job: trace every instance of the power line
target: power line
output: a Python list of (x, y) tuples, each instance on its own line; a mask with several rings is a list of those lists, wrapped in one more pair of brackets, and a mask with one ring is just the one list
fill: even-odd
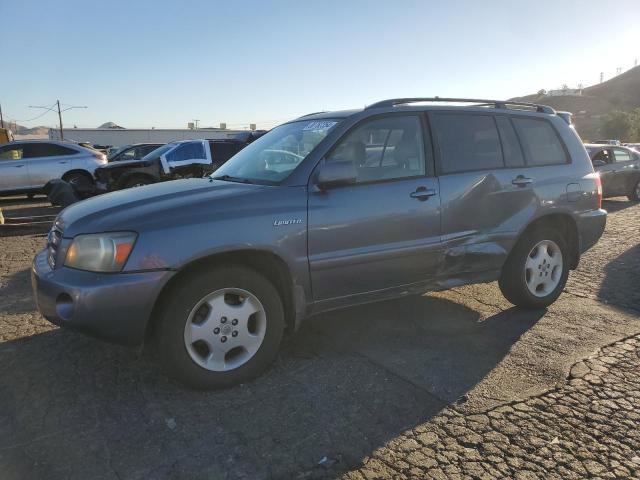
[(60, 139), (64, 141), (63, 131), (62, 112), (74, 109), (82, 108), (85, 109), (89, 107), (85, 106), (69, 106), (65, 109), (61, 109), (60, 105), (61, 105), (58, 99), (55, 104), (51, 107), (41, 106), (29, 106), (29, 108), (37, 108), (44, 109), (47, 111), (56, 111), (52, 108), (57, 105), (57, 111), (59, 119)]

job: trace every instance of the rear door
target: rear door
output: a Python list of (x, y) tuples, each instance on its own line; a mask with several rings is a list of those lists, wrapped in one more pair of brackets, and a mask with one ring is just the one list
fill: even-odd
[(438, 181), (433, 175), (431, 141), (424, 142), (425, 120), (419, 115), (394, 114), (364, 120), (341, 139), (323, 162), (342, 161), (354, 162), (358, 172), (356, 184), (321, 190), (310, 187), (308, 206), (308, 253), (314, 300), (345, 298), (372, 292), (391, 291), (400, 287), (405, 289), (433, 278), (441, 258), (440, 243), (440, 203)]
[(29, 188), (29, 183), (27, 165), (24, 155), (23, 145), (19, 144), (13, 144), (9, 145), (4, 145), (0, 147), (0, 191), (4, 191), (19, 190)]
[(34, 188), (42, 188), (49, 180), (60, 178), (67, 172), (73, 169), (73, 157), (79, 153), (78, 151), (61, 145), (37, 142), (24, 145), (24, 154), (27, 161), (29, 180), (30, 185)]
[(482, 112), (456, 112), (440, 111), (430, 113), (436, 151), (436, 166), (439, 177), (442, 206), (442, 235), (444, 258), (440, 274), (449, 277), (481, 272), (494, 272), (500, 268), (506, 257), (508, 246), (518, 233), (522, 220), (534, 202), (533, 182), (526, 166), (522, 149), (509, 116)]

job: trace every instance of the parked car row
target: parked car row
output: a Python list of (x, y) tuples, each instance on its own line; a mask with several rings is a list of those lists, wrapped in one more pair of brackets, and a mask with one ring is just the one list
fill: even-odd
[(99, 188), (108, 191), (141, 186), (165, 180), (181, 178), (202, 177), (213, 172), (239, 151), (263, 133), (252, 135), (248, 135), (241, 138), (220, 140), (189, 140), (174, 142), (155, 148), (140, 158), (127, 160), (125, 155), (132, 151), (138, 150), (144, 152), (149, 146), (133, 146), (116, 153), (108, 164), (96, 170), (95, 174)]
[(93, 177), (95, 169), (107, 163), (106, 156), (98, 151), (69, 142), (47, 141), (14, 141), (0, 146), (0, 195), (26, 193), (30, 195), (41, 193), (45, 185), (52, 179), (62, 179), (72, 184), (80, 190), (90, 189), (94, 182)]
[[(46, 247), (33, 259), (32, 282), (38, 308), (45, 318), (58, 325), (75, 328), (115, 342), (151, 346), (170, 375), (196, 388), (233, 386), (257, 375), (275, 358), (285, 329), (295, 330), (305, 318), (333, 309), (469, 284), (496, 281), (507, 299), (521, 308), (544, 308), (556, 300), (563, 290), (570, 270), (577, 267), (581, 254), (597, 242), (605, 228), (606, 212), (601, 209), (602, 189), (587, 152), (575, 130), (548, 106), (497, 101), (453, 99), (468, 106), (446, 104), (452, 99), (415, 98), (380, 101), (364, 109), (311, 114), (278, 126), (240, 151), (207, 178), (191, 178), (120, 191), (82, 201), (63, 210), (49, 234)], [(181, 160), (210, 155), (215, 143), (175, 142), (153, 152), (159, 168), (179, 168)]]
[(200, 177), (213, 172), (236, 153), (264, 133), (264, 131), (240, 133), (237, 138), (224, 140), (193, 140), (171, 143), (166, 145), (154, 143), (136, 144), (123, 147), (114, 152), (108, 157), (103, 153), (90, 147), (71, 142), (47, 141), (13, 141), (0, 146), (0, 195), (25, 194), (30, 196), (43, 192), (45, 185), (51, 180), (62, 179), (70, 183), (79, 191), (97, 193), (153, 183), (177, 178)]
[(599, 173), (602, 181), (603, 193), (604, 197), (626, 196), (633, 201), (640, 201), (640, 152), (631, 148), (609, 144), (586, 144), (585, 146), (591, 158), (595, 171)]

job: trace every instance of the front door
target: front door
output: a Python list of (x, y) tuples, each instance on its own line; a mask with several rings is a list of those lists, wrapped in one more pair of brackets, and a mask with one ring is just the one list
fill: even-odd
[(418, 115), (404, 115), (395, 114), (366, 120), (342, 138), (323, 162), (352, 161), (358, 171), (356, 184), (320, 190), (311, 185), (308, 204), (308, 253), (314, 300), (334, 299), (423, 283), (434, 276), (440, 259), (440, 202), (438, 181), (432, 174), (432, 151), (430, 142), (425, 143), (423, 119)]
[(20, 190), (29, 188), (29, 184), (27, 163), (23, 156), (23, 146), (18, 144), (5, 145), (0, 147), (0, 191)]

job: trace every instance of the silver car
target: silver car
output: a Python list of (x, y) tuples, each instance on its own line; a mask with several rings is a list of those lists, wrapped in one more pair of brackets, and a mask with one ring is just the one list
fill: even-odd
[(40, 192), (48, 181), (61, 178), (75, 185), (80, 189), (85, 189), (93, 185), (93, 174), (95, 169), (107, 163), (106, 156), (98, 151), (86, 148), (73, 143), (52, 141), (15, 141), (0, 146), (0, 194), (4, 195), (21, 193), (34, 194)]

